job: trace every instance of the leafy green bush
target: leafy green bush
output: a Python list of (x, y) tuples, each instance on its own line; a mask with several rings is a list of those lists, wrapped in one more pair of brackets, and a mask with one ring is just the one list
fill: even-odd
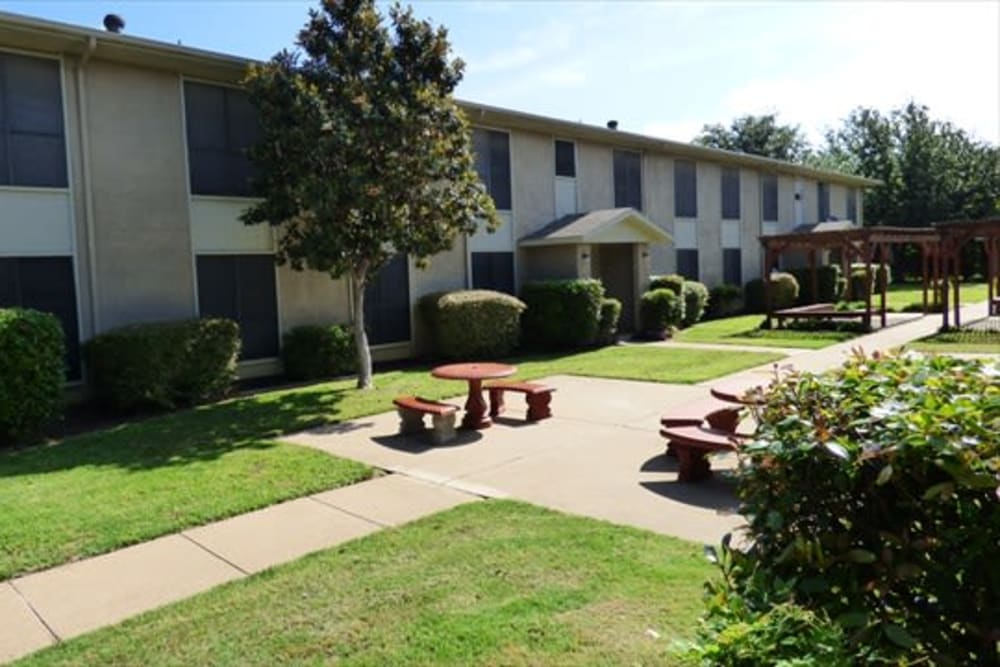
[(866, 356), (859, 353), (840, 369), (821, 375), (795, 374), (778, 381), (767, 393), (755, 440), (742, 448), (739, 493), (749, 528), (746, 550), (723, 550), (728, 562), (722, 593), (728, 600), (724, 607), (743, 607), (754, 613), (764, 613), (774, 605), (791, 600), (832, 619), (845, 630), (856, 664), (881, 664), (879, 660), (904, 661), (908, 664), (997, 664), (1000, 629), (1000, 569), (996, 565), (996, 545), (1000, 543), (1000, 363), (914, 355)]
[(833, 303), (839, 300), (843, 295), (843, 286), (847, 283), (842, 279), (840, 266), (836, 264), (817, 266), (816, 273), (818, 294), (813, 296), (811, 271), (808, 267), (788, 270), (796, 279), (800, 287), (799, 297), (797, 303), (803, 305), (818, 303)]
[(510, 354), (519, 344), (521, 316), (526, 306), (521, 300), (504, 293), (486, 290), (461, 290), (427, 295), (420, 300), (420, 311), (430, 331), (435, 354), (442, 358), (463, 360), (504, 356)]
[(306, 325), (293, 328), (283, 336), (282, 356), (285, 373), (288, 378), (294, 380), (307, 380), (349, 374), (355, 372), (357, 358), (353, 331), (349, 325)]
[(678, 274), (670, 274), (666, 275), (651, 276), (648, 291), (653, 291), (659, 289), (670, 289), (677, 295), (681, 297), (685, 278)]
[(723, 284), (709, 290), (708, 308), (706, 318), (715, 319), (733, 316), (742, 313), (744, 306), (742, 289), (739, 285)]
[(640, 317), (642, 333), (649, 338), (662, 339), (666, 337), (672, 329), (679, 327), (684, 318), (684, 300), (673, 291), (667, 287), (648, 291), (642, 295), (640, 303)]
[[(774, 272), (770, 275), (772, 308), (777, 310), (794, 306), (798, 298), (799, 286), (795, 277), (788, 273)], [(762, 279), (753, 279), (746, 284), (744, 292), (747, 311), (753, 313), (765, 313), (765, 301), (764, 284)]]
[(131, 325), (119, 328), (91, 339), (85, 346), (90, 381), (97, 398), (108, 407), (122, 412), (148, 407), (170, 408), (220, 399), (225, 395), (235, 377), (236, 362), (240, 347), (239, 329), (235, 322), (225, 319), (201, 319)]
[[(865, 300), (867, 278), (866, 267), (865, 263), (853, 263), (850, 268), (851, 272), (848, 283), (849, 293), (846, 298), (857, 300)], [(880, 293), (884, 283), (887, 287), (891, 282), (891, 267), (887, 264), (873, 264), (872, 270), (873, 276), (871, 288), (871, 293)]]
[(588, 279), (529, 282), (523, 286), (521, 297), (527, 308), (522, 318), (522, 331), (525, 342), (531, 345), (546, 348), (578, 347), (594, 344), (598, 334), (601, 304), (604, 297), (604, 288), (600, 280)]
[(600, 345), (608, 345), (614, 343), (622, 310), (622, 305), (619, 300), (612, 298), (604, 298), (601, 303), (599, 327), (597, 342)]
[(34, 435), (44, 423), (58, 415), (65, 377), (65, 339), (58, 319), (53, 315), (33, 310), (16, 309), (0, 309), (0, 444), (9, 443)]
[(696, 281), (684, 281), (681, 294), (684, 302), (684, 311), (682, 321), (682, 326), (686, 328), (696, 323), (702, 319), (709, 301), (709, 292), (705, 285)]

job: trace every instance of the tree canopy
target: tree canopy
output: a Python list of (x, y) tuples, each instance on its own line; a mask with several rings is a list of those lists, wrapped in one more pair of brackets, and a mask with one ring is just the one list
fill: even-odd
[(456, 236), (473, 233), (482, 222), (491, 228), (499, 224), (496, 211), (475, 170), (467, 122), (451, 96), (465, 67), (460, 60), (451, 58), (446, 29), (415, 19), (411, 10), (393, 6), (387, 23), (372, 0), (324, 0), (298, 35), (298, 51), (282, 51), (265, 64), (251, 68), (245, 82), (262, 124), (262, 140), (250, 153), (260, 172), (253, 185), (262, 200), (249, 208), (242, 218), (246, 224), (266, 223), (280, 227), (277, 259), (298, 270), (310, 269), (352, 278), (353, 319), (359, 359), (359, 387), (371, 387), (371, 362), (364, 325), (364, 288), (378, 270), (396, 254), (405, 252), (422, 264), (431, 255), (450, 249)]
[(694, 139), (694, 143), (704, 146), (768, 157), (793, 162), (803, 162), (809, 154), (809, 143), (799, 126), (778, 124), (776, 114), (746, 115), (734, 119), (728, 127), (721, 124), (705, 124), (700, 134)]

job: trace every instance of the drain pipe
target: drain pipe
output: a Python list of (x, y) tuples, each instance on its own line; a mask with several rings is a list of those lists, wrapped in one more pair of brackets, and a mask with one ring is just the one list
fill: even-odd
[(90, 312), (92, 335), (97, 335), (101, 330), (100, 322), (97, 271), (97, 259), (95, 233), (95, 220), (93, 196), (91, 184), (89, 134), (85, 83), (84, 78), (85, 69), (97, 47), (96, 37), (92, 35), (87, 38), (86, 46), (79, 60), (76, 71), (77, 119), (80, 135), (81, 167), (79, 176), (84, 198), (84, 222), (87, 239), (88, 284), (90, 295)]

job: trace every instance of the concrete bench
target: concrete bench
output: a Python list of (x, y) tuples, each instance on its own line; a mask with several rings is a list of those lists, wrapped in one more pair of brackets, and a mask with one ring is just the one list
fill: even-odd
[(736, 433), (740, 418), (740, 408), (723, 408), (710, 413), (703, 418), (685, 417), (667, 417), (660, 420), (663, 427), (660, 433), (667, 441), (667, 455), (678, 457), (678, 479), (682, 482), (696, 482), (711, 476), (711, 470), (707, 455), (713, 452), (735, 450), (737, 444), (749, 436)]
[(525, 395), (528, 408), (526, 418), (531, 423), (551, 416), (550, 404), (554, 388), (549, 387), (541, 384), (528, 382), (499, 380), (490, 383), (485, 387), (489, 390), (490, 404), (490, 416), (495, 417), (503, 413), (505, 409), (504, 398), (504, 393), (509, 391), (523, 393)]
[(455, 425), (455, 419), (458, 408), (453, 405), (412, 396), (403, 396), (393, 400), (400, 418), (400, 434), (411, 434), (425, 432), (425, 427), (423, 417), (428, 414), (432, 416), (432, 428), (430, 432), (430, 439), (435, 444), (442, 444), (451, 440), (456, 436)]

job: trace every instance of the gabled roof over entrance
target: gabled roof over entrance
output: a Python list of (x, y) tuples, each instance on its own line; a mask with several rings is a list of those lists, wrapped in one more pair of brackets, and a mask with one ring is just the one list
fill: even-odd
[(626, 243), (659, 244), (672, 242), (672, 237), (634, 208), (615, 208), (598, 210), (570, 215), (560, 218), (531, 234), (522, 238), (519, 243), (522, 247), (575, 244)]

